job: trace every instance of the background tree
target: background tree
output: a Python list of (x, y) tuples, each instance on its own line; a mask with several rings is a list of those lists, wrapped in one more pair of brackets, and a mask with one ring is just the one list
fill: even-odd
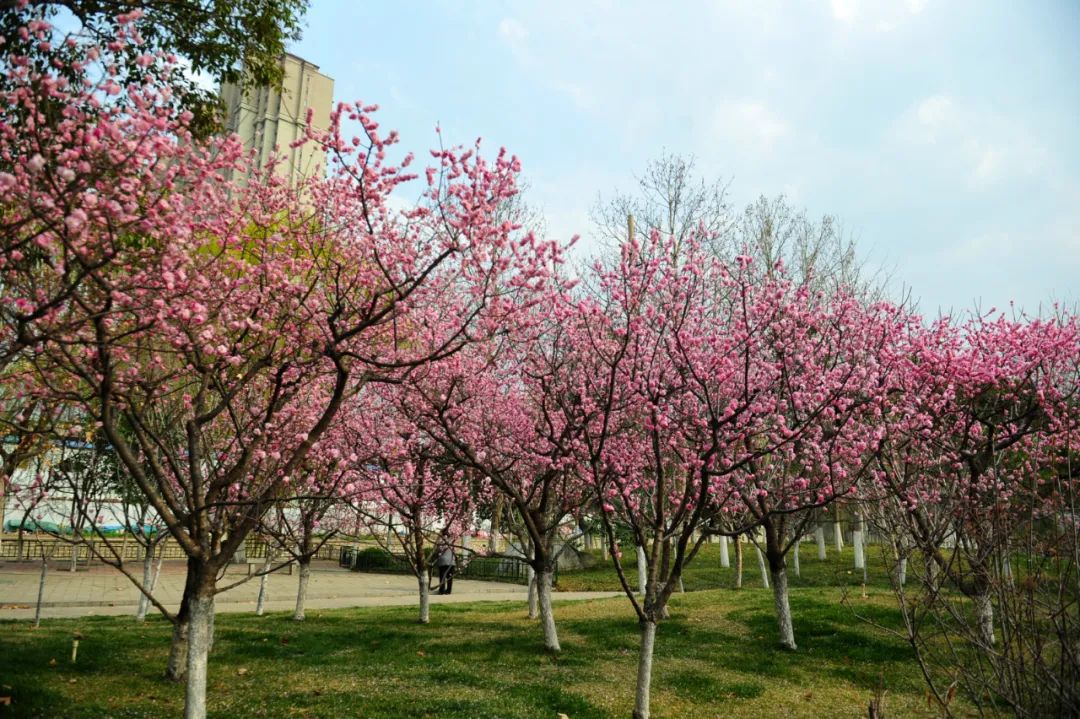
[[(25, 52), (36, 39), (21, 40), (19, 30), (37, 18), (54, 22), (72, 19), (78, 24), (77, 32), (99, 42), (111, 41), (119, 31), (133, 29), (143, 41), (139, 50), (129, 48), (117, 57), (121, 84), (145, 80), (145, 68), (139, 61), (140, 54), (161, 52), (181, 56), (193, 74), (204, 74), (219, 82), (239, 83), (245, 87), (280, 86), (284, 76), (281, 58), (289, 42), (299, 40), (309, 0), (241, 0), (235, 3), (210, 0), (0, 0), (0, 34), (10, 41), (0, 46), (0, 56)], [(192, 125), (197, 135), (204, 136), (217, 130), (220, 120), (219, 100), (215, 89), (204, 89), (192, 75), (177, 73), (170, 78), (170, 83), (181, 99), (183, 106), (195, 115)], [(53, 38), (53, 47), (47, 52), (65, 54), (63, 38)]]

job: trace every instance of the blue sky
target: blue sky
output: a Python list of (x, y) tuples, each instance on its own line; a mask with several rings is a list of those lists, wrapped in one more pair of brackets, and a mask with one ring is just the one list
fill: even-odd
[(595, 249), (588, 213), (600, 194), (631, 188), (648, 161), (665, 151), (694, 155), (701, 175), (730, 179), (731, 200), (741, 206), (759, 194), (783, 194), (812, 215), (836, 214), (870, 262), (890, 267), (897, 288), (908, 286), (924, 310), (1007, 307), (1009, 300), (1031, 311), (1053, 299), (1076, 303), (1080, 295), (1080, 3), (919, 0), (788, 2), (765, 0), (698, 2), (363, 2), (312, 0), (304, 38), (291, 49), (335, 78), (335, 99), (380, 104), (379, 123), (400, 130), (405, 147), (422, 152), (434, 144), (436, 122), (449, 143), (468, 143), (480, 136), (491, 153), (503, 145), (521, 158), (530, 188), (528, 201), (543, 211), (553, 238), (582, 234), (581, 252)]

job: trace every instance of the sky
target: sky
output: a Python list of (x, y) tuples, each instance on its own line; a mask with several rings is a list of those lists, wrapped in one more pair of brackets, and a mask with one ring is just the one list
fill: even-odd
[(550, 238), (583, 237), (575, 251), (588, 254), (598, 249), (588, 213), (600, 196), (633, 189), (648, 162), (667, 152), (694, 157), (701, 177), (730, 181), (730, 199), (739, 207), (760, 195), (782, 195), (813, 217), (832, 214), (855, 239), (866, 263), (891, 272), (894, 295), (908, 290), (924, 312), (1018, 307), (1033, 313), (1058, 301), (1073, 305), (1080, 300), (1080, 7), (1074, 0), (1015, 2), (988, 0), (870, 0), (662, 2), (567, 1), (398, 3), (312, 0), (303, 39), (290, 48), (335, 79), (335, 100), (378, 103), (380, 126), (399, 130), (403, 145), (422, 158), (436, 142), (437, 123), (447, 144), (469, 144), (480, 136), (488, 153), (504, 146), (521, 159), (529, 203), (544, 213)]

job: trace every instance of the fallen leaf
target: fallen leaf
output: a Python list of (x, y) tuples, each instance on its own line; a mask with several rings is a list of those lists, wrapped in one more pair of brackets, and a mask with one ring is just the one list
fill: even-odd
[(244, 667), (240, 667), (237, 671), (237, 675), (242, 676), (246, 675), (249, 671), (248, 668)]
[(807, 692), (807, 693), (803, 695), (803, 700), (809, 702), (813, 700), (813, 693), (811, 692)]
[(68, 680), (68, 683), (73, 684), (77, 682), (77, 679), (73, 678), (72, 678)]
[(424, 657), (427, 655), (426, 654), (423, 650), (419, 650), (415, 653), (420, 657)]
[(55, 658), (51, 658), (48, 664), (49, 668), (53, 668), (57, 666), (57, 662)]
[(570, 719), (568, 715), (564, 713), (558, 713), (556, 719)]

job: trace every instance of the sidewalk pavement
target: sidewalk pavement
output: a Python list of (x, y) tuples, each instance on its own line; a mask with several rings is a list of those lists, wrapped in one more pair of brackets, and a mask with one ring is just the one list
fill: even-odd
[[(50, 566), (42, 606), (42, 618), (52, 618), (135, 614), (139, 592), (131, 582), (117, 570), (99, 566), (70, 573), (65, 564), (59, 567)], [(411, 576), (359, 573), (340, 568), (334, 562), (313, 562), (306, 603), (307, 610), (349, 607), (413, 605), (418, 603), (417, 581)], [(40, 564), (8, 562), (0, 565), (0, 620), (33, 618), (40, 577)], [(527, 601), (527, 589), (522, 585), (455, 579), (453, 595), (431, 595), (432, 604), (486, 601)], [(171, 611), (178, 609), (185, 579), (185, 563), (167, 561), (163, 566), (154, 594)], [(294, 609), (298, 575), (279, 572), (268, 576), (268, 598), (265, 611), (285, 611)], [(254, 578), (217, 596), (215, 602), (216, 612), (254, 612), (260, 579)], [(622, 596), (617, 592), (558, 592), (552, 597), (557, 600), (580, 600)], [(246, 578), (246, 565), (238, 565), (226, 573), (220, 587)], [(141, 577), (141, 566), (132, 566), (131, 571)]]

